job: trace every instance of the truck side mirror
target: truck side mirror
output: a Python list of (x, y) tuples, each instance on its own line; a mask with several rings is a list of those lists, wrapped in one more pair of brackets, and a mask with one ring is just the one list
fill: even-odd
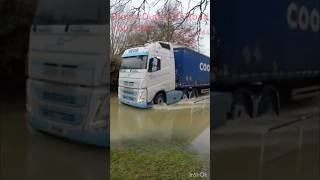
[(156, 58), (151, 58), (149, 61), (148, 73), (149, 72), (155, 72), (159, 70), (160, 70), (160, 59)]
[(154, 60), (154, 58), (151, 58), (149, 61), (148, 72), (152, 72)]

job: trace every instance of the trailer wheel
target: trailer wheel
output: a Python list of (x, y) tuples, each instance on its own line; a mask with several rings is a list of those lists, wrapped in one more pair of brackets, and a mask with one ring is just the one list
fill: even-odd
[(189, 94), (187, 89), (184, 89), (183, 92), (183, 94), (181, 98), (182, 99), (184, 100), (189, 99)]
[(192, 91), (192, 97), (193, 97), (197, 98), (199, 95), (198, 90), (195, 88), (193, 88)]
[(164, 104), (165, 102), (165, 97), (163, 93), (158, 93), (154, 99), (154, 104)]
[(259, 102), (258, 109), (258, 116), (269, 115), (274, 115), (279, 114), (278, 102), (278, 98), (277, 91), (271, 88), (266, 88), (261, 94), (261, 98)]
[(189, 99), (190, 99), (198, 97), (198, 93), (197, 89), (193, 88), (194, 89), (189, 90)]
[(231, 110), (231, 117), (233, 120), (244, 119), (249, 119), (250, 117), (250, 106), (251, 108), (250, 103), (251, 105), (250, 100), (243, 95), (237, 95), (234, 99)]

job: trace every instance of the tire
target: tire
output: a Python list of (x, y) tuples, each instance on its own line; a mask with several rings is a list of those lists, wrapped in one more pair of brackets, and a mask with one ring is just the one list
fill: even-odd
[(196, 98), (199, 96), (199, 93), (197, 89), (193, 88), (192, 91), (192, 96)]
[(165, 102), (165, 97), (163, 93), (159, 93), (159, 95), (158, 93), (154, 99), (154, 104), (164, 104)]
[(189, 95), (190, 93), (189, 99), (195, 98), (196, 96), (195, 91), (196, 90), (192, 89), (190, 90), (189, 91)]
[(188, 90), (186, 89), (184, 89), (183, 92), (181, 99), (185, 99), (183, 100), (189, 99), (189, 97)]
[(277, 109), (277, 98), (276, 94), (272, 91), (265, 91), (265, 92), (261, 94), (261, 99), (258, 106), (258, 116), (270, 115), (272, 116), (278, 114)]
[(234, 100), (232, 105), (231, 114), (231, 118), (234, 120), (245, 119), (249, 119), (250, 117), (251, 108), (250, 104), (251, 104), (249, 100), (242, 95), (237, 95), (239, 96), (234, 97)]

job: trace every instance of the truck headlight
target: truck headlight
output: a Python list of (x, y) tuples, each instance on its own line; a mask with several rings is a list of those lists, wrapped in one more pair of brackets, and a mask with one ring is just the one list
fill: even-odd
[(118, 87), (118, 97), (120, 98), (122, 94), (122, 88), (120, 87)]
[(140, 102), (146, 102), (147, 96), (147, 90), (145, 89), (141, 90), (140, 89), (137, 101)]
[(88, 128), (98, 130), (102, 130), (102, 131), (107, 129), (108, 127), (108, 122), (109, 112), (107, 111), (108, 105), (107, 100), (106, 98), (103, 98), (99, 99), (94, 109), (94, 116), (90, 120), (88, 123)]

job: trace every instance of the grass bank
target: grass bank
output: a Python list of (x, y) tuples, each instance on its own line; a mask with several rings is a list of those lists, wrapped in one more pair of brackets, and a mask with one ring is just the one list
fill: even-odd
[(135, 141), (121, 142), (121, 146), (111, 146), (111, 179), (121, 180), (124, 179), (155, 179), (153, 180), (162, 179), (186, 179), (190, 178), (190, 173), (200, 172), (204, 167), (204, 162), (198, 158), (196, 154), (186, 149), (187, 144), (179, 140), (174, 141), (170, 140), (170, 142), (166, 141), (164, 142), (151, 140), (147, 141)]

